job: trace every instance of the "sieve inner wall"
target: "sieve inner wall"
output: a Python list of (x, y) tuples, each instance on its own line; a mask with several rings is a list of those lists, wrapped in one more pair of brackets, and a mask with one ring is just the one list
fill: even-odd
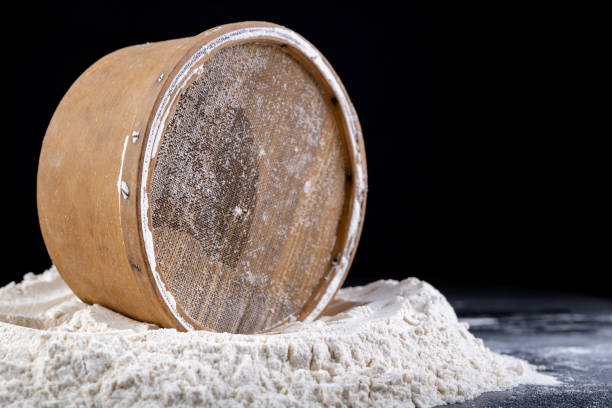
[(331, 267), (334, 247), (347, 193), (347, 155), (341, 127), (329, 98), (319, 84), (298, 61), (278, 45), (269, 43), (243, 43), (222, 48), (204, 62), (201, 72), (180, 94), (163, 135), (152, 173), (150, 185), (151, 220), (157, 269), (182, 310), (190, 319), (211, 330), (239, 333), (250, 333), (265, 329), (300, 311), (311, 296), (324, 282)]

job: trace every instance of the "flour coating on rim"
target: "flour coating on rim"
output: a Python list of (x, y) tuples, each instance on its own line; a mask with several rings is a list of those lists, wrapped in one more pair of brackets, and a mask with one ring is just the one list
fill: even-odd
[[(314, 320), (322, 311), (339, 287), (348, 266), (351, 255), (354, 250), (363, 216), (363, 204), (366, 188), (366, 176), (364, 172), (359, 142), (361, 135), (358, 125), (358, 120), (338, 80), (319, 52), (311, 44), (298, 34), (288, 29), (280, 27), (254, 27), (235, 30), (218, 37), (199, 48), (183, 66), (171, 82), (158, 107), (148, 135), (143, 161), (140, 188), (140, 221), (147, 259), (160, 294), (174, 317), (187, 330), (195, 329), (178, 311), (175, 298), (166, 288), (156, 268), (156, 262), (152, 231), (149, 227), (149, 206), (147, 190), (149, 169), (152, 160), (156, 155), (169, 113), (174, 101), (191, 76), (202, 73), (203, 66), (191, 70), (203, 57), (211, 53), (215, 48), (230, 42), (259, 38), (271, 38), (284, 41), (293, 46), (312, 61), (331, 87), (345, 118), (349, 135), (349, 149), (355, 163), (353, 179), (357, 190), (352, 205), (352, 211), (346, 245), (342, 253), (342, 257), (330, 272), (333, 276), (326, 290), (315, 307), (303, 320), (307, 321)], [(284, 320), (292, 320), (290, 316)]]
[[(118, 197), (118, 202), (119, 208), (121, 204), (122, 190), (122, 181), (123, 183), (122, 174), (127, 145), (128, 140), (129, 136), (126, 136), (124, 143), (121, 159), (121, 165), (120, 163), (119, 173), (117, 181)], [(121, 219), (120, 217), (120, 221), (121, 223)]]

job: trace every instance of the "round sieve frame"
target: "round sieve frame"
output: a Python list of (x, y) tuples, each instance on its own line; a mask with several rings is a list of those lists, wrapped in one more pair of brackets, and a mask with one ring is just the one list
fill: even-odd
[(152, 282), (156, 292), (178, 327), (187, 330), (210, 330), (194, 320), (184, 311), (173, 295), (158, 270), (154, 244), (149, 191), (155, 164), (155, 159), (168, 120), (181, 93), (197, 76), (199, 67), (209, 58), (224, 47), (249, 42), (264, 42), (281, 46), (303, 66), (325, 90), (334, 106), (338, 121), (342, 124), (342, 132), (348, 158), (348, 193), (339, 227), (332, 265), (325, 280), (310, 297), (297, 315), (291, 315), (269, 327), (265, 327), (261, 332), (269, 331), (292, 320), (309, 321), (318, 317), (343, 283), (354, 255), (364, 219), (367, 184), (365, 156), (361, 131), (356, 113), (341, 82), (325, 58), (305, 39), (289, 29), (264, 23), (252, 23), (229, 31), (217, 30), (212, 37), (205, 37), (202, 44), (186, 53), (182, 61), (167, 75), (162, 73), (159, 79), (162, 85), (159, 95), (147, 122), (139, 168), (139, 187), (136, 192), (137, 214), (146, 273)]

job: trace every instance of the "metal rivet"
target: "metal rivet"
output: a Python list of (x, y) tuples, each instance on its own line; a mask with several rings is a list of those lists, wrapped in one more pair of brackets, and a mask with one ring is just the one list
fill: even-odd
[(139, 137), (139, 131), (133, 131), (132, 136), (132, 143), (136, 143)]
[(340, 255), (338, 254), (333, 258), (332, 262), (332, 266), (334, 267), (337, 266), (340, 260)]
[(122, 180), (121, 185), (121, 191), (123, 198), (127, 200), (129, 196), (130, 193), (129, 188), (126, 182)]
[(161, 82), (164, 77), (164, 75), (162, 72), (157, 79), (157, 82)]

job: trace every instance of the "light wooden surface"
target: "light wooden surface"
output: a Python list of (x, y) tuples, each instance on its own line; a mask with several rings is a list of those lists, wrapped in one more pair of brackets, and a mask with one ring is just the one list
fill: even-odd
[[(250, 27), (278, 27), (268, 23), (239, 23), (215, 28), (195, 37), (126, 48), (106, 56), (87, 70), (72, 86), (56, 110), (44, 140), (38, 175), (38, 202), (41, 227), (47, 248), (61, 275), (80, 298), (89, 303), (98, 303), (138, 319), (184, 330), (191, 328), (246, 333), (265, 331), (287, 321), (302, 319), (330, 300), (327, 290), (339, 259), (352, 259), (355, 247), (347, 244), (352, 216), (357, 211), (360, 231), (366, 196), (356, 201), (355, 171), (365, 174), (363, 143), (359, 134), (357, 158), (346, 127), (357, 122), (352, 105), (349, 119), (325, 77), (307, 57), (285, 42), (267, 38), (233, 41), (203, 56), (170, 105), (156, 153), (149, 162), (145, 151), (158, 108), (179, 71), (198, 50), (226, 33)], [(148, 256), (145, 234), (151, 228), (155, 265)], [(143, 190), (150, 207), (141, 218)], [(176, 309), (169, 308), (167, 293), (171, 294)]]

